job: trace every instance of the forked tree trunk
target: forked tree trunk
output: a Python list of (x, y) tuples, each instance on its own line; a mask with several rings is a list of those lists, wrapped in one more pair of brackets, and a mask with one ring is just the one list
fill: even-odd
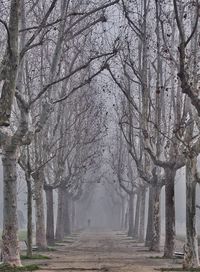
[(27, 192), (27, 255), (28, 257), (32, 257), (32, 224), (32, 190), (31, 181), (31, 177), (30, 173), (26, 173)]
[(152, 204), (153, 202), (152, 213), (152, 237), (150, 247), (150, 251), (154, 251), (159, 252), (160, 250), (160, 231), (161, 227), (160, 214), (160, 196), (161, 190), (160, 186), (154, 186), (153, 188), (152, 186), (153, 195)]
[(149, 191), (148, 208), (148, 216), (147, 227), (146, 234), (145, 245), (146, 247), (150, 247), (151, 245), (152, 238), (152, 234), (153, 214), (153, 187), (151, 186), (149, 187)]
[(199, 266), (198, 245), (196, 229), (196, 182), (195, 178), (196, 172), (196, 164), (197, 162), (195, 157), (193, 158), (189, 157), (191, 158), (187, 158), (186, 165), (186, 244), (184, 248), (184, 257), (183, 268), (185, 269), (189, 269), (194, 267), (195, 266)]
[(46, 249), (47, 247), (46, 235), (45, 226), (45, 217), (44, 208), (43, 189), (43, 182), (41, 173), (37, 173), (34, 177), (35, 185), (35, 204), (36, 222), (36, 244), (39, 249)]
[(139, 229), (140, 212), (140, 207), (141, 197), (141, 193), (140, 191), (137, 195), (136, 210), (135, 214), (134, 229), (133, 235), (134, 239), (138, 239)]
[(57, 214), (56, 231), (56, 241), (62, 241), (64, 238), (64, 213), (65, 197), (65, 193), (66, 189), (61, 187), (59, 187), (58, 190), (58, 201)]
[(144, 188), (143, 190), (142, 188), (141, 195), (141, 200), (140, 215), (140, 219), (139, 234), (139, 242), (144, 242), (144, 231), (145, 227), (144, 229), (145, 225), (144, 227), (145, 223), (145, 212), (146, 196), (146, 188)]
[(165, 240), (164, 253), (164, 257), (168, 258), (172, 258), (173, 256), (175, 245), (175, 206), (174, 183), (176, 171), (174, 169), (166, 168), (165, 169), (166, 184), (165, 187)]
[(9, 149), (4, 155), (2, 159), (3, 167), (3, 172), (4, 198), (3, 221), (2, 247), (2, 254), (3, 262), (10, 265), (15, 266), (21, 266), (20, 255), (20, 251), (19, 247), (17, 234), (18, 230), (17, 213), (17, 151), (13, 152)]
[(128, 236), (131, 237), (133, 236), (134, 226), (134, 194), (132, 193), (130, 194), (129, 195), (129, 201), (128, 205), (129, 203), (128, 218)]
[(51, 246), (55, 244), (54, 237), (54, 213), (53, 196), (53, 187), (51, 186), (45, 185), (44, 188), (45, 188), (46, 200), (47, 211), (46, 224), (46, 234), (47, 244)]

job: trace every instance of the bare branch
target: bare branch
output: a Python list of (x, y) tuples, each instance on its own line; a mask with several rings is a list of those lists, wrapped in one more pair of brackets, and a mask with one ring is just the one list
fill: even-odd
[(173, 0), (175, 15), (175, 17), (179, 31), (181, 39), (181, 41), (185, 43), (185, 36), (182, 24), (181, 23), (179, 16), (177, 4), (177, 0)]
[[(30, 105), (34, 104), (50, 87), (63, 81), (70, 78), (71, 76), (84, 69), (88, 67), (90, 63), (97, 59), (107, 56), (113, 56), (113, 52), (108, 52), (110, 53), (104, 53), (100, 55), (93, 57), (92, 57), (84, 64), (75, 69), (65, 76), (54, 81), (46, 85), (38, 94), (31, 102), (30, 100)], [(89, 82), (84, 83), (86, 84)], [(75, 91), (74, 89), (73, 93)], [(79, 86), (78, 88), (80, 88)]]
[(0, 23), (4, 25), (5, 28), (7, 33), (7, 36), (8, 48), (11, 53), (11, 51), (10, 36), (10, 33), (9, 28), (7, 24), (4, 20), (0, 19)]
[(199, 5), (198, 0), (196, 0), (196, 10), (197, 8), (196, 13), (196, 18), (194, 26), (190, 35), (186, 41), (185, 43), (185, 47), (186, 47), (194, 35), (196, 31), (198, 26), (199, 16)]
[(20, 55), (20, 59), (22, 59), (25, 53), (30, 46), (36, 38), (40, 33), (46, 24), (47, 21), (49, 17), (56, 5), (57, 1), (58, 0), (53, 0), (50, 6), (50, 7), (46, 13), (42, 21), (37, 29), (30, 39), (29, 39), (24, 47), (21, 51)]

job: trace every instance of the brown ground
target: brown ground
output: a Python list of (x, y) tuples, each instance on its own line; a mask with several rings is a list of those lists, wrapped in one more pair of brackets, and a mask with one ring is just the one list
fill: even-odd
[(151, 253), (141, 244), (137, 243), (130, 239), (122, 232), (98, 232), (92, 231), (90, 232), (83, 232), (80, 234), (72, 236), (66, 239), (65, 243), (55, 246), (56, 251), (46, 253), (42, 253), (52, 258), (49, 260), (37, 260), (25, 261), (25, 264), (35, 263), (39, 265), (41, 268), (40, 272), (55, 271), (64, 271), (69, 272), (73, 271), (80, 272), (98, 271), (107, 272), (152, 272), (161, 267), (172, 267), (180, 266), (180, 261), (154, 258), (157, 256), (162, 256), (162, 253)]

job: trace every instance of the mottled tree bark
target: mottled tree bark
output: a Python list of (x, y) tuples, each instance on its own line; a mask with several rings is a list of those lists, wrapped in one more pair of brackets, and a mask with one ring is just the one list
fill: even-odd
[(125, 213), (125, 224), (124, 222), (125, 226), (125, 230), (128, 230), (128, 210), (127, 212), (128, 208)]
[[(8, 136), (5, 142), (0, 139), (0, 146), (5, 151), (2, 159), (3, 167), (4, 204), (3, 221), (2, 248), (2, 254), (3, 262), (13, 266), (21, 266), (20, 256), (17, 233), (17, 228), (18, 224), (17, 219), (17, 162), (19, 154), (20, 136), (24, 136), (26, 125), (26, 120), (24, 125), (20, 124), (20, 130), (17, 130), (14, 136)], [(20, 8), (20, 0), (11, 0), (9, 24), (7, 31), (7, 49), (0, 67), (0, 81), (4, 81), (1, 92), (0, 105), (0, 126), (9, 126), (12, 107), (15, 94), (17, 76), (19, 59), (19, 30)]]
[(185, 269), (189, 269), (194, 267), (195, 266), (199, 266), (198, 245), (196, 229), (196, 182), (195, 178), (196, 174), (196, 164), (197, 162), (196, 157), (189, 157), (189, 155), (186, 161), (186, 244), (184, 248), (184, 257), (183, 268)]
[(128, 218), (128, 236), (131, 237), (133, 236), (134, 226), (134, 194), (132, 193), (133, 194), (129, 194), (129, 201), (128, 205), (129, 203)]
[(3, 172), (4, 194), (4, 202), (3, 217), (4, 221), (3, 223), (2, 246), (2, 254), (3, 262), (10, 265), (15, 266), (21, 266), (20, 255), (20, 251), (18, 243), (17, 230), (18, 232), (17, 211), (17, 155), (17, 151), (11, 152), (13, 151), (8, 149), (5, 153), (2, 158), (3, 168)]
[(21, 265), (20, 258), (18, 242), (17, 233), (18, 229), (17, 228), (18, 224), (17, 219), (17, 163), (19, 158), (20, 152), (20, 147), (22, 143), (22, 139), (27, 131), (27, 121), (28, 113), (25, 109), (21, 109), (21, 116), (19, 125), (17, 129), (13, 135), (10, 131), (6, 133), (0, 130), (0, 143), (4, 143), (2, 145), (3, 155), (2, 159), (3, 165), (3, 173), (4, 195), (3, 228), (2, 243), (2, 252), (3, 262), (12, 265), (19, 266)]
[(161, 229), (160, 212), (160, 194), (161, 190), (160, 186), (153, 186), (152, 189), (153, 193), (153, 197), (152, 201), (153, 205), (152, 210), (152, 237), (150, 246), (150, 250), (153, 251), (160, 251), (160, 233)]
[(120, 229), (123, 230), (125, 229), (125, 202), (123, 197), (122, 199), (121, 209), (120, 220)]
[(44, 181), (42, 176), (41, 173), (37, 172), (34, 176), (35, 186), (35, 204), (36, 222), (36, 244), (39, 249), (43, 249), (47, 248), (46, 234), (45, 227), (45, 219), (44, 206), (43, 191), (43, 187)]
[(171, 258), (173, 257), (174, 250), (175, 244), (175, 208), (174, 189), (174, 183), (176, 171), (175, 170), (168, 167), (164, 169), (165, 171), (166, 182), (165, 189), (165, 240), (164, 253), (164, 257)]
[(147, 228), (146, 233), (145, 246), (150, 247), (152, 239), (152, 227), (153, 221), (152, 223), (153, 214), (152, 216), (153, 210), (153, 190), (152, 186), (149, 187), (149, 191), (148, 208), (148, 215)]
[(68, 193), (66, 191), (64, 202), (64, 234), (66, 235), (70, 235), (71, 233), (71, 222), (70, 218), (71, 220), (70, 211), (70, 201)]
[(140, 212), (141, 196), (141, 192), (139, 192), (138, 194), (137, 192), (137, 197), (136, 208), (135, 217), (134, 226), (133, 237), (136, 239), (138, 239), (139, 229)]
[(65, 198), (65, 194), (66, 188), (64, 188), (60, 186), (58, 189), (58, 201), (57, 214), (56, 231), (55, 237), (57, 241), (62, 241), (64, 238), (64, 212)]
[(54, 214), (53, 197), (53, 187), (49, 185), (50, 186), (46, 185), (44, 186), (46, 197), (47, 214), (46, 221), (46, 234), (47, 244), (51, 246), (55, 244), (54, 237)]
[(30, 173), (26, 173), (27, 192), (27, 255), (28, 257), (32, 257), (32, 226), (33, 228), (32, 223), (32, 193), (31, 178)]
[(4, 81), (1, 93), (0, 104), (0, 126), (9, 126), (12, 106), (15, 94), (17, 74), (18, 70), (19, 56), (19, 30), (20, 8), (20, 0), (12, 0), (11, 3), (10, 12), (9, 27), (8, 25), (7, 49), (2, 62), (0, 69), (0, 81), (4, 79)]
[(76, 204), (74, 203), (76, 203), (73, 199), (72, 201), (72, 230), (73, 232), (76, 228)]
[(146, 196), (146, 188), (143, 188), (141, 192), (141, 201), (140, 214), (140, 218), (139, 233), (139, 242), (144, 242), (144, 237), (145, 221), (145, 212)]

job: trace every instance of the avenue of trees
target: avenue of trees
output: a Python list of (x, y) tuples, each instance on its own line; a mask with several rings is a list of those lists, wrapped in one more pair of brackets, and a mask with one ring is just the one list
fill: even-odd
[[(160, 251), (161, 231), (160, 203), (161, 189), (165, 189), (165, 234), (164, 257), (172, 258), (175, 250), (175, 179), (177, 171), (184, 167), (186, 186), (186, 240), (184, 248), (184, 268), (189, 268), (199, 264), (196, 224), (196, 187), (200, 180), (200, 174), (198, 170), (198, 156), (200, 152), (200, 108), (199, 87), (200, 53), (199, 27), (200, 5), (199, 0), (172, 0), (168, 1), (154, 0), (98, 0), (94, 1), (82, 0), (34, 0), (0, 0), (0, 7), (0, 91), (0, 143), (3, 171), (3, 197), (4, 203), (2, 243), (2, 254), (3, 262), (13, 266), (21, 266), (18, 236), (17, 207), (17, 184), (19, 177), (19, 171), (23, 171), (27, 193), (27, 256), (32, 256), (33, 229), (32, 222), (36, 224), (36, 244), (39, 249), (46, 249), (57, 241), (61, 241), (74, 229), (76, 220), (76, 202), (81, 199), (87, 209), (95, 184), (103, 180), (112, 200), (112, 209), (118, 212), (120, 219), (120, 228), (127, 230), (128, 236), (146, 244), (150, 251)], [(145, 227), (145, 212), (148, 206), (147, 225)], [(33, 202), (35, 207), (35, 218), (33, 218)], [(55, 207), (57, 217), (54, 223)]]

